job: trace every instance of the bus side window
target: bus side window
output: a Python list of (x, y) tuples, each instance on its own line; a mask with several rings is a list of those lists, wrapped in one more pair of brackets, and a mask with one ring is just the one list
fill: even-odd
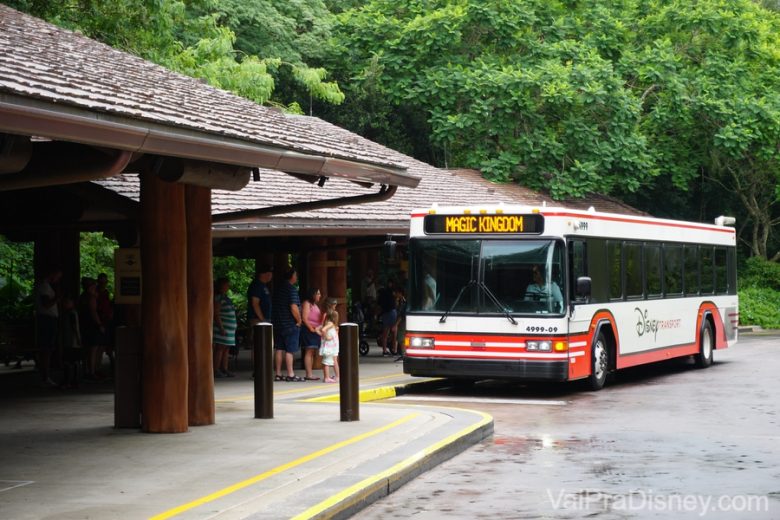
[(737, 270), (736, 249), (733, 247), (728, 249), (727, 265), (728, 275), (728, 293), (733, 295), (737, 294)]
[(625, 279), (626, 297), (635, 299), (643, 296), (642, 248), (642, 243), (626, 242), (624, 245), (625, 271)]
[(576, 281), (578, 277), (588, 276), (587, 269), (586, 256), (587, 254), (585, 241), (580, 240), (574, 240), (569, 242), (569, 262), (571, 273), (569, 286), (570, 288), (570, 301), (577, 301), (576, 288)]
[(665, 244), (663, 248), (664, 280), (664, 284), (665, 294), (671, 296), (681, 295), (683, 291), (683, 285), (682, 276), (683, 264), (682, 260), (683, 250), (681, 246), (673, 244)]
[(589, 238), (587, 241), (587, 275), (592, 279), (591, 303), (599, 303), (608, 302), (610, 297), (609, 276), (607, 256), (607, 240), (599, 238)]
[(713, 248), (709, 246), (701, 246), (699, 250), (700, 256), (700, 269), (701, 275), (700, 279), (701, 287), (701, 294), (712, 294), (714, 291), (714, 267)]
[(622, 253), (622, 242), (610, 240), (607, 245), (608, 249), (609, 275), (610, 299), (615, 300), (623, 299)]
[(650, 298), (656, 298), (662, 296), (662, 278), (661, 255), (661, 250), (660, 245), (647, 243), (644, 247), (644, 254), (646, 281), (647, 296)]
[(715, 250), (715, 293), (720, 294), (728, 294), (728, 281), (727, 258), (727, 252), (726, 248), (718, 247)]
[(686, 295), (698, 295), (700, 290), (699, 274), (699, 265), (698, 246), (694, 245), (684, 245), (684, 290)]

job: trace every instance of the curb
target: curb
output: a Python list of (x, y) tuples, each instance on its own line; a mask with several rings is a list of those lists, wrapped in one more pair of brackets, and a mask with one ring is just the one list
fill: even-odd
[(377, 475), (367, 478), (295, 516), (292, 520), (346, 519), (373, 503), (395, 491), (414, 478), (462, 452), (469, 447), (492, 435), (494, 430), (493, 417), (480, 411), (462, 410), (480, 416), (479, 421), (416, 453)]
[[(410, 382), (395, 386), (389, 386), (365, 389), (359, 391), (359, 402), (368, 402), (387, 399), (411, 393), (414, 391), (434, 390), (446, 384), (446, 379), (437, 378), (435, 379), (428, 379), (417, 382)], [(320, 402), (327, 402), (338, 403), (340, 398), (338, 393), (315, 397), (301, 400), (301, 402), (307, 402), (311, 403)]]

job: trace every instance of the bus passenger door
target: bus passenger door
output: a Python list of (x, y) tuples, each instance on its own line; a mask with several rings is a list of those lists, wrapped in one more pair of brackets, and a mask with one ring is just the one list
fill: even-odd
[(588, 254), (586, 241), (579, 239), (574, 239), (568, 241), (568, 293), (568, 298), (570, 315), (569, 320), (569, 333), (575, 336), (587, 332), (591, 317), (588, 312), (582, 312), (581, 307), (589, 302), (586, 299), (577, 295), (577, 279), (580, 277), (590, 276), (588, 271), (587, 252)]

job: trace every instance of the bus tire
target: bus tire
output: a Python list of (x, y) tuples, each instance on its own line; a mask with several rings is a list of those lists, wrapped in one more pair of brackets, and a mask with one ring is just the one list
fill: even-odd
[(695, 364), (698, 368), (707, 368), (712, 364), (713, 358), (714, 338), (713, 329), (710, 321), (705, 318), (704, 323), (701, 329), (699, 338), (700, 348), (699, 353), (694, 356)]
[(587, 380), (587, 385), (590, 390), (595, 391), (601, 390), (605, 386), (609, 368), (609, 345), (603, 333), (599, 332), (591, 348), (591, 373)]

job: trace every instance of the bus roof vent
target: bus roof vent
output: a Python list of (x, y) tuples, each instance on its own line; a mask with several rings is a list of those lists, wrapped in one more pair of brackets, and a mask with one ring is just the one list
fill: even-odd
[(722, 215), (714, 219), (715, 225), (723, 227), (724, 226), (734, 226), (736, 221), (735, 217), (725, 216)]

